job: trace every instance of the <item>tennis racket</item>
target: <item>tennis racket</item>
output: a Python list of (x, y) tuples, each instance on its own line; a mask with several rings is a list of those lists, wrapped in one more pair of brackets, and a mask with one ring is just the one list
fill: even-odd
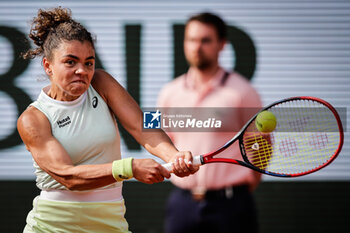
[[(337, 157), (341, 150), (344, 139), (343, 127), (339, 116), (335, 108), (327, 102), (319, 98), (304, 96), (299, 97), (292, 97), (275, 102), (264, 108), (251, 118), (235, 136), (217, 150), (202, 155), (194, 156), (193, 160), (193, 164), (198, 165), (202, 165), (210, 163), (229, 163), (244, 166), (264, 174), (280, 177), (294, 177), (301, 176), (312, 173), (321, 169), (330, 164)], [(255, 122), (259, 113), (266, 110), (273, 113), (276, 118), (277, 122), (276, 128), (271, 132), (267, 133), (260, 132), (257, 128)], [(238, 160), (225, 156), (224, 158), (217, 155), (236, 142), (240, 143), (239, 144), (242, 160)], [(172, 163), (163, 164), (170, 172), (172, 168)]]

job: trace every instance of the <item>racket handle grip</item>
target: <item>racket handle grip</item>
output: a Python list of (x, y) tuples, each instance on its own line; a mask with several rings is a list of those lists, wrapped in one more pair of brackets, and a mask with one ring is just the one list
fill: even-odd
[(173, 170), (172, 169), (172, 163), (171, 162), (169, 163), (163, 164), (161, 165), (169, 171)]
[[(201, 155), (200, 155), (193, 157), (193, 161), (192, 164), (195, 165), (202, 165), (201, 159)], [(171, 162), (164, 164), (161, 165), (169, 171), (172, 171), (172, 167), (173, 163)]]
[(193, 165), (202, 165), (202, 161), (201, 157), (203, 156), (199, 155), (194, 157), (193, 158)]

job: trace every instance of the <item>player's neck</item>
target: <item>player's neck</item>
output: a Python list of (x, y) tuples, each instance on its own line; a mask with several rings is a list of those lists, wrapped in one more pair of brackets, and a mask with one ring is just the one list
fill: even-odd
[(53, 99), (61, 101), (72, 101), (78, 98), (79, 98), (79, 96), (75, 96), (70, 94), (66, 91), (60, 86), (54, 83), (51, 83), (50, 89), (48, 90), (47, 95)]

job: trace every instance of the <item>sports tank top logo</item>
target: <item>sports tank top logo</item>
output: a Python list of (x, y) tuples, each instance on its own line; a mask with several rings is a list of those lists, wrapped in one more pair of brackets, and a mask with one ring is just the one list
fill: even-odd
[(61, 128), (65, 126), (70, 124), (71, 122), (71, 120), (69, 116), (67, 116), (67, 117), (61, 120), (58, 120), (57, 123), (60, 129)]
[(96, 96), (92, 98), (92, 104), (93, 108), (96, 108), (98, 104), (98, 100)]

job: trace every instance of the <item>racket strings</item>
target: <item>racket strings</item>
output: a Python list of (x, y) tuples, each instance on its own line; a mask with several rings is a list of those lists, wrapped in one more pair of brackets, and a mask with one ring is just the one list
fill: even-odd
[(294, 101), (285, 102), (274, 106), (269, 109), (276, 117), (278, 123), (275, 130), (270, 133), (261, 133), (256, 129), (254, 121), (249, 125), (243, 137), (243, 142), (247, 158), (251, 164), (265, 171), (282, 174), (295, 174), (307, 172), (316, 169), (325, 164), (330, 160), (337, 150), (339, 143), (339, 132), (338, 125), (333, 113), (325, 106), (318, 102), (310, 100), (292, 100)]
[(261, 169), (265, 170), (271, 158), (273, 151), (271, 144), (260, 134), (254, 133), (253, 133), (243, 139), (245, 140), (246, 150), (250, 156), (249, 161), (255, 166)]

